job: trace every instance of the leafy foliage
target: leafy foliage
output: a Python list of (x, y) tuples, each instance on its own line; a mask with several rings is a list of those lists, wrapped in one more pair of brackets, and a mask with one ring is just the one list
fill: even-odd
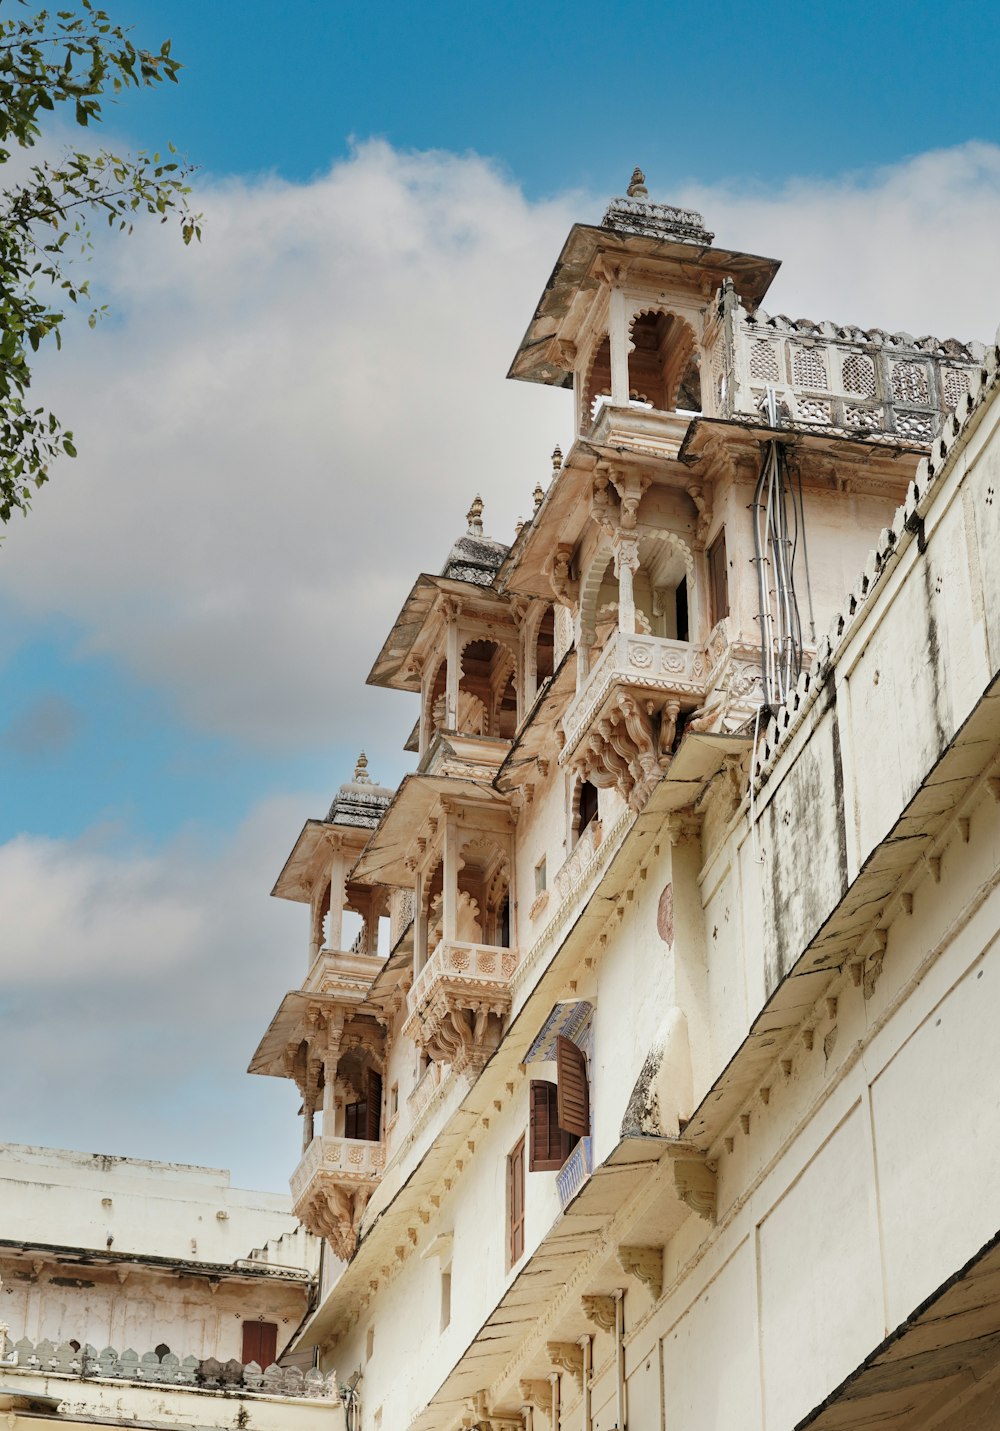
[[(0, 189), (0, 522), (7, 523), (16, 509), (27, 511), (32, 491), (47, 480), (51, 463), (59, 454), (76, 455), (72, 436), (52, 413), (28, 403), (32, 355), (49, 336), (59, 345), (65, 305), (88, 299), (88, 283), (76, 276), (76, 265), (91, 249), (90, 224), (105, 217), (110, 228), (130, 233), (136, 217), (176, 218), (184, 244), (200, 236), (200, 218), (188, 208), (188, 169), (176, 160), (172, 146), (166, 158), (142, 151), (122, 157), (102, 148), (92, 152), (71, 150), (58, 159), (27, 163), (27, 153), (43, 140), (46, 116), (64, 115), (84, 129), (102, 118), (101, 102), (123, 91), (177, 81), (178, 63), (171, 55), (169, 40), (155, 53), (137, 48), (124, 30), (89, 0), (79, 0), (74, 8), (26, 13), (27, 0), (11, 0), (16, 12), (0, 19), (0, 161), (19, 176)], [(103, 310), (97, 307), (88, 316), (92, 327)]]

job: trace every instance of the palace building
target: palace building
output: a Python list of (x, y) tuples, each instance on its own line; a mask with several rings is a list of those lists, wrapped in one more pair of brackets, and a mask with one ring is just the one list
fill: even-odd
[(734, 1431), (994, 1428), (1000, 1391), (1000, 1117), (993, 1053), (1000, 1001), (1000, 403), (997, 347), (771, 316), (763, 307), (779, 262), (718, 244), (698, 214), (651, 202), (640, 171), (598, 224), (572, 227), (510, 367), (510, 378), (573, 390), (574, 432), (511, 547), (487, 538), (479, 499), (439, 573), (417, 575), (368, 680), (420, 696), (411, 774), (393, 791), (374, 784), (363, 757), (324, 818), (307, 821), (273, 891), (305, 906), (303, 956), (250, 1070), (294, 1080), (302, 1096), (303, 1155), (291, 1177), (294, 1211), (326, 1244), (316, 1304), (293, 1343), (343, 1384), (350, 1431)]

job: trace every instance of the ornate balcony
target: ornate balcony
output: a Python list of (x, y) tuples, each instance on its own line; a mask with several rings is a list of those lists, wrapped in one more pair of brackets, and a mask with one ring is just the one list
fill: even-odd
[(619, 632), (609, 637), (600, 656), (562, 722), (566, 739), (559, 763), (570, 765), (598, 786), (615, 785), (632, 806), (640, 806), (669, 763), (678, 714), (683, 709), (692, 710), (704, 702), (708, 688), (708, 660), (703, 649), (689, 643), (639, 633), (632, 635)]
[(625, 407), (616, 407), (606, 401), (598, 410), (588, 431), (581, 434), (593, 442), (620, 452), (624, 450), (663, 457), (676, 457), (692, 420), (693, 413), (688, 412), (664, 411), (638, 404)]
[(358, 1228), (367, 1203), (381, 1176), (385, 1163), (385, 1143), (322, 1135), (312, 1140), (290, 1181), (294, 1213), (311, 1232), (328, 1239), (336, 1255), (347, 1261), (354, 1249)]
[(436, 1062), (449, 1064), (456, 1070), (482, 1067), (498, 1045), (503, 1019), (510, 1009), (511, 998), (510, 982), (517, 964), (517, 952), (509, 948), (441, 940), (417, 978), (407, 997), (408, 1017), (402, 1031)]
[[(380, 955), (363, 952), (356, 947), (347, 952), (322, 948), (312, 962), (302, 988), (305, 993), (332, 996), (344, 1004), (353, 1005), (363, 1002), (384, 962)], [(362, 929), (355, 944), (360, 944), (368, 932)]]

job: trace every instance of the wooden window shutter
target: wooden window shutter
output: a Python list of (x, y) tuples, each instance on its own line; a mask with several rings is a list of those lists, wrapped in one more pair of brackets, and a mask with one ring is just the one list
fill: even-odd
[(242, 1361), (244, 1365), (254, 1361), (264, 1370), (275, 1362), (277, 1351), (277, 1324), (255, 1321), (246, 1321), (243, 1325), (242, 1352)]
[(560, 1035), (557, 1039), (557, 1110), (559, 1127), (565, 1131), (585, 1138), (590, 1132), (590, 1117), (586, 1057), (577, 1045)]
[(711, 617), (713, 626), (729, 613), (728, 578), (725, 534), (724, 530), (719, 533), (709, 550), (708, 558), (711, 607)]
[(531, 1080), (530, 1084), (529, 1155), (528, 1171), (544, 1171), (559, 1170), (568, 1154), (567, 1138), (559, 1126), (557, 1108), (557, 1089), (555, 1085), (546, 1081)]
[(381, 1075), (371, 1068), (367, 1068), (365, 1081), (366, 1093), (365, 1131), (364, 1136), (368, 1141), (379, 1141), (381, 1125), (382, 1083)]
[(524, 1251), (525, 1140), (522, 1136), (508, 1158), (508, 1200), (510, 1261), (512, 1266), (520, 1259)]

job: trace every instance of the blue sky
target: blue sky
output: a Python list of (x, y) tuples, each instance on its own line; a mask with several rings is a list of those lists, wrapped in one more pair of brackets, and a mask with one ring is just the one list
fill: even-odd
[(168, 36), (185, 66), (180, 87), (128, 99), (110, 117), (116, 138), (156, 148), (171, 139), (199, 165), (197, 201), (206, 214), (205, 243), (188, 251), (158, 228), (98, 249), (93, 275), (114, 316), (94, 333), (78, 328), (39, 364), (38, 391), (76, 430), (81, 459), (61, 468), (0, 546), (0, 1026), (11, 1061), (44, 1062), (37, 1096), (8, 1112), (8, 1138), (233, 1166), (237, 1181), (281, 1188), (297, 1156), (294, 1090), (278, 1081), (249, 1079), (242, 1072), (281, 995), (303, 975), (305, 914), (267, 897), (302, 820), (322, 813), (364, 743), (376, 776), (393, 782), (408, 768), (401, 747), (415, 714), (408, 697), (364, 688), (364, 677), (417, 571), (439, 567), (476, 489), (483, 491), (491, 535), (508, 536), (568, 427), (565, 396), (503, 382), (503, 374), (571, 220), (595, 218), (640, 162), (655, 196), (701, 207), (723, 242), (784, 258), (773, 306), (796, 314), (989, 339), (1000, 316), (1000, 138), (995, 99), (998, 23), (949, 6), (693, 6), (293, 4), (128, 0), (112, 9), (150, 44)]

